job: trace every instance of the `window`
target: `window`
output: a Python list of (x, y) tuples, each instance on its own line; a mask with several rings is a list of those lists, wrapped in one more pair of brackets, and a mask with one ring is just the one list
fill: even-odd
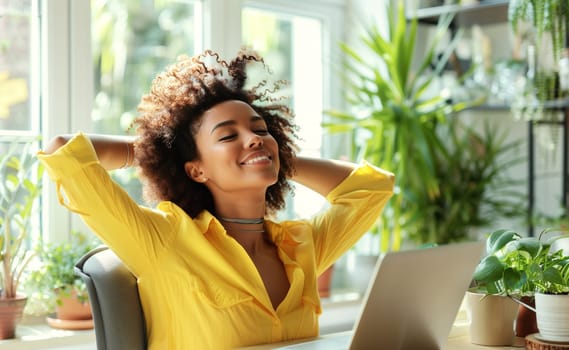
[[(323, 89), (325, 69), (324, 51), (327, 41), (324, 36), (325, 20), (312, 14), (287, 11), (263, 2), (253, 2), (242, 10), (242, 43), (260, 53), (274, 75), (270, 79), (289, 81), (288, 91), (282, 91), (291, 98), (290, 106), (296, 114), (296, 122), (299, 128), (301, 155), (320, 157), (322, 153), (322, 133), (321, 124), (325, 98)], [(309, 216), (320, 209), (325, 205), (325, 199), (301, 185), (295, 185), (295, 197), (288, 201), (285, 213), (281, 216), (286, 219)]]
[(153, 78), (168, 65), (174, 62), (177, 56), (184, 54), (193, 55), (196, 51), (195, 46), (201, 36), (200, 20), (195, 17), (199, 15), (199, 2), (172, 0), (135, 1), (113, 0), (91, 0), (91, 18), (92, 48), (94, 75), (94, 103), (92, 116), (94, 133), (124, 134), (129, 127), (136, 113), (136, 108), (142, 95), (148, 91)]
[(12, 137), (30, 136), (39, 132), (39, 115), (32, 112), (37, 102), (37, 94), (36, 90), (37, 82), (31, 79), (35, 78), (32, 74), (37, 63), (32, 58), (37, 56), (37, 44), (34, 29), (37, 25), (32, 10), (31, 0), (14, 1), (0, 0), (0, 128), (3, 137), (14, 136)]
[[(137, 0), (126, 1), (122, 0), (91, 0), (91, 25), (94, 84), (94, 99), (92, 115), (92, 130), (97, 133), (110, 134), (126, 134), (136, 114), (137, 106), (143, 94), (148, 92), (153, 78), (168, 65), (174, 62), (177, 56), (184, 54), (193, 55), (201, 41), (202, 32), (200, 16), (200, 3), (196, 1), (166, 0), (154, 0), (141, 3)], [(114, 171), (112, 175), (129, 193), (134, 198), (142, 203), (141, 183), (136, 178), (134, 169)]]
[[(341, 93), (332, 73), (332, 63), (339, 54), (338, 44), (342, 31), (344, 0), (146, 0), (142, 2), (135, 0), (36, 0), (41, 10), (41, 62), (42, 120), (33, 122), (41, 125), (41, 131), (46, 139), (58, 134), (81, 131), (114, 134), (125, 134), (136, 113), (136, 108), (141, 97), (148, 89), (152, 79), (180, 54), (192, 55), (209, 47), (229, 59), (246, 42), (256, 45), (263, 30), (250, 30), (247, 26), (252, 24), (248, 16), (264, 16), (274, 22), (274, 35), (284, 35), (279, 43), (280, 47), (258, 47), (272, 69), (279, 67), (271, 52), (279, 52), (287, 68), (281, 72), (290, 83), (292, 101), (300, 126), (304, 152), (312, 155), (327, 154), (326, 137), (321, 135), (319, 126), (323, 110), (339, 102)], [(49, 240), (65, 240), (72, 229), (83, 229), (81, 220), (59, 205), (54, 186), (49, 186), (43, 197), (44, 226)], [(140, 199), (140, 188), (131, 171), (115, 171), (113, 175), (135, 199)], [(5, 2), (22, 4), (31, 1), (0, 0)], [(298, 206), (293, 214), (303, 212)]]
[(303, 127), (299, 130), (302, 141), (301, 146), (303, 154), (320, 155), (322, 131), (320, 126), (323, 104), (322, 76), (323, 72), (322, 49), (322, 25), (319, 19), (247, 7), (243, 11), (243, 44), (251, 47), (260, 53), (272, 71), (274, 80), (282, 79), (289, 82), (289, 89), (286, 93), (292, 97), (292, 107), (296, 115), (296, 122)]
[[(24, 143), (33, 142), (37, 143), (29, 149), (29, 152), (39, 148), (39, 109), (38, 78), (36, 74), (38, 63), (37, 59), (39, 48), (37, 36), (38, 21), (37, 11), (31, 0), (12, 1), (8, 0), (0, 0), (0, 151), (3, 155), (7, 153), (13, 143), (22, 143), (16, 149), (15, 157), (25, 148)], [(40, 234), (39, 226), (41, 211), (37, 210), (37, 215), (32, 223), (35, 228), (31, 231), (35, 237)], [(6, 174), (0, 174), (0, 181), (4, 181)]]

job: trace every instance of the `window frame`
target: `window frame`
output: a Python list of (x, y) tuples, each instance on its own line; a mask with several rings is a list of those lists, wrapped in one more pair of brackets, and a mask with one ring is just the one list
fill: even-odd
[(341, 53), (338, 43), (345, 40), (344, 33), (345, 33), (344, 26), (345, 20), (344, 15), (347, 1), (343, 0), (252, 0), (245, 0), (243, 5), (269, 11), (281, 12), (287, 14), (310, 17), (318, 19), (322, 22), (323, 45), (322, 50), (322, 55), (324, 62), (323, 81), (323, 105), (325, 109), (332, 108), (339, 108), (343, 106), (340, 85), (340, 78), (338, 74), (334, 74), (333, 67), (339, 63), (341, 59)]
[[(70, 133), (74, 130), (89, 130), (89, 120), (92, 107), (93, 81), (91, 72), (84, 67), (91, 67), (90, 11), (90, 0), (37, 0), (39, 4), (40, 28), (40, 62), (41, 130), (44, 146), (54, 135)], [(43, 238), (47, 241), (66, 241), (72, 229), (77, 228), (79, 224), (73, 224), (79, 220), (59, 204), (55, 186), (47, 185), (43, 189), (42, 210), (43, 214), (42, 231)]]

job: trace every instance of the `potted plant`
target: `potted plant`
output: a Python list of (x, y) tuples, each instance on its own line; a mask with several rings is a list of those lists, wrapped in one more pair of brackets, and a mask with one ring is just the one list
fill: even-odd
[(19, 285), (22, 275), (33, 255), (27, 247), (27, 239), (29, 235), (34, 211), (34, 205), (41, 192), (42, 178), (43, 169), (32, 151), (33, 142), (24, 143), (14, 142), (4, 154), (0, 156), (0, 257), (2, 265), (1, 273), (0, 314), (0, 339), (14, 338), (16, 326), (21, 319), (27, 297), (19, 292)]
[[(534, 298), (539, 294), (552, 294), (567, 293), (569, 290), (567, 266), (569, 262), (569, 257), (564, 255), (563, 250), (551, 251), (552, 244), (559, 239), (569, 237), (564, 231), (546, 230), (542, 231), (538, 237), (523, 237), (515, 231), (504, 229), (493, 231), (488, 237), (486, 243), (486, 255), (477, 267), (473, 276), (474, 287), (470, 290), (488, 295), (497, 295), (507, 297), (522, 304), (525, 309), (520, 309), (520, 313), (529, 318), (524, 322), (531, 322), (525, 325), (519, 314), (515, 325), (519, 336), (524, 336), (536, 332), (539, 327), (539, 320), (536, 324), (535, 316), (526, 310), (537, 310), (533, 306), (538, 301)], [(526, 331), (521, 331), (522, 326)]]
[[(516, 231), (501, 229), (490, 233), (486, 240), (486, 253), (474, 272), (473, 281), (474, 286), (467, 291), (466, 297), (469, 312), (472, 316), (470, 328), (471, 342), (482, 345), (493, 346), (511, 345), (515, 340), (515, 336), (523, 337), (537, 331), (535, 316), (531, 310), (527, 314), (525, 306), (519, 306), (514, 300), (522, 300), (526, 303), (533, 304), (533, 289), (526, 275), (526, 268), (535, 261), (537, 252), (534, 238), (524, 239)], [(526, 315), (526, 320), (522, 320), (522, 315)], [(514, 319), (517, 327), (514, 332)], [(519, 316), (520, 320), (516, 320)]]
[(433, 197), (427, 195), (418, 188), (413, 189), (414, 204), (421, 215), (415, 219), (414, 223), (407, 231), (410, 237), (419, 244), (437, 243), (444, 244), (470, 239), (470, 229), (481, 227), (486, 227), (503, 218), (524, 218), (527, 212), (525, 195), (519, 193), (516, 188), (523, 183), (524, 179), (516, 179), (508, 175), (511, 168), (525, 161), (519, 151), (522, 143), (518, 140), (509, 141), (507, 131), (486, 123), (482, 126), (468, 126), (461, 122), (460, 117), (457, 116), (438, 126), (439, 146), (433, 149), (433, 156), (435, 167), (435, 175), (439, 183), (440, 194)]
[[(544, 340), (548, 342), (569, 342), (569, 256), (561, 249), (557, 250), (553, 252), (549, 251), (551, 247), (546, 245), (543, 249), (549, 253), (544, 255), (539, 265), (529, 271), (528, 277), (534, 286), (535, 310), (537, 321), (537, 327), (539, 331), (539, 340)], [(554, 239), (565, 238), (569, 237), (566, 233), (554, 237)]]
[[(532, 296), (537, 292), (564, 293), (567, 289), (561, 276), (561, 270), (569, 261), (569, 257), (563, 255), (563, 250), (550, 251), (552, 244), (559, 239), (568, 238), (569, 234), (562, 231), (544, 230), (536, 237), (523, 237), (515, 231), (506, 229), (501, 229), (493, 232), (488, 236), (486, 246), (486, 255), (481, 261), (474, 272), (473, 281), (477, 290), (490, 294), (504, 295), (519, 299), (523, 296)], [(551, 232), (556, 234), (551, 236)]]
[[(483, 100), (457, 101), (448, 96), (438, 83), (457, 41), (460, 37), (459, 32), (441, 54), (437, 52), (453, 18), (452, 14), (442, 15), (426, 51), (419, 62), (413, 61), (417, 28), (417, 19), (406, 20), (403, 2), (399, 1), (397, 16), (390, 20), (389, 34), (385, 35), (376, 27), (369, 28), (361, 40), (367, 50), (356, 50), (346, 45), (341, 46), (348, 58), (345, 64), (348, 98), (352, 111), (327, 110), (328, 119), (322, 126), (330, 133), (346, 132), (351, 134), (352, 143), (351, 158), (357, 160), (365, 159), (396, 174), (396, 189), (394, 197), (389, 201), (375, 230), (381, 236), (380, 251), (399, 250), (404, 236), (418, 244), (437, 243), (441, 244), (467, 239), (469, 227), (487, 224), (480, 210), (483, 205), (490, 207), (488, 218), (497, 213), (523, 214), (517, 203), (524, 203), (518, 199), (509, 203), (495, 201), (498, 196), (491, 198), (492, 190), (502, 190), (497, 184), (506, 167), (516, 162), (503, 163), (502, 156), (517, 146), (504, 142), (504, 136), (487, 127), (481, 134), (461, 124), (453, 114), (467, 107), (480, 104)], [(464, 189), (469, 189), (477, 198), (464, 196)]]
[[(464, 108), (466, 104), (449, 102), (443, 94), (428, 91), (445, 67), (454, 45), (449, 45), (439, 59), (436, 54), (436, 50), (448, 29), (453, 15), (442, 16), (436, 29), (436, 33), (416, 71), (413, 62), (418, 23), (417, 19), (406, 20), (404, 1), (398, 1), (396, 16), (389, 16), (389, 32), (386, 36), (375, 26), (368, 27), (361, 40), (367, 51), (355, 49), (345, 44), (340, 46), (347, 57), (345, 65), (348, 101), (353, 111), (330, 110), (325, 113), (330, 117), (322, 126), (331, 133), (350, 132), (353, 144), (351, 158), (366, 159), (397, 174), (396, 194), (387, 205), (383, 215), (388, 217), (380, 227), (382, 251), (399, 250), (402, 242), (402, 222), (408, 221), (416, 214), (414, 206), (408, 195), (407, 189), (416, 188), (419, 181), (424, 192), (433, 197), (439, 194), (439, 184), (435, 174), (432, 150), (436, 141), (436, 124), (444, 122), (446, 115)], [(392, 13), (388, 2), (387, 11)]]
[(100, 244), (98, 239), (90, 237), (80, 231), (71, 231), (70, 240), (62, 243), (40, 243), (36, 249), (39, 260), (39, 268), (31, 272), (27, 282), (39, 295), (35, 296), (48, 303), (48, 311), (56, 313), (53, 315), (49, 315), (47, 319), (50, 326), (63, 329), (92, 328), (92, 315), (85, 283), (81, 279), (74, 271), (75, 264), (82, 256)]

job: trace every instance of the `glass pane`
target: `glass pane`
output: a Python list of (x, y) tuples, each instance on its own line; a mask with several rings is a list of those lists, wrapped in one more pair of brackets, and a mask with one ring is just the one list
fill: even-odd
[[(272, 72), (271, 79), (283, 79), (289, 82), (288, 90), (280, 91), (290, 97), (291, 104), (296, 116), (296, 122), (299, 126), (301, 154), (318, 157), (321, 153), (322, 133), (321, 125), (323, 106), (322, 22), (314, 18), (252, 8), (245, 8), (242, 13), (242, 26), (243, 44), (254, 49), (262, 55)], [(306, 217), (319, 210), (324, 203), (322, 197), (307, 189), (297, 184), (294, 199), (288, 201), (286, 213), (282, 213), (283, 218)], [(255, 81), (262, 79), (252, 76)]]
[(32, 31), (31, 0), (0, 0), (0, 130), (20, 131), (30, 131), (32, 127), (30, 96), (31, 76), (31, 59)]
[(39, 148), (38, 142), (24, 138), (16, 138), (11, 141), (0, 141), (0, 223), (10, 228), (13, 238), (25, 233), (24, 240), (24, 249), (31, 248), (31, 243), (37, 240), (41, 234), (40, 225), (41, 215), (39, 194), (42, 187), (42, 178), (38, 172), (38, 163), (36, 153)]
[(261, 54), (272, 71), (272, 78), (288, 80), (290, 91), (282, 91), (291, 98), (292, 107), (296, 115), (296, 121), (300, 125), (301, 147), (304, 153), (319, 155), (322, 134), (321, 123), (323, 94), (322, 89), (322, 25), (320, 20), (308, 17), (298, 16), (252, 8), (245, 8), (242, 15), (243, 31), (243, 44), (252, 48)]
[[(95, 89), (94, 107), (92, 112), (93, 130), (98, 133), (111, 134), (125, 134), (137, 113), (137, 107), (142, 95), (148, 92), (153, 78), (168, 65), (174, 63), (177, 56), (184, 54), (193, 55), (196, 49), (195, 45), (202, 36), (199, 17), (201, 15), (198, 1), (164, 0), (91, 0), (93, 58)], [(112, 175), (130, 194), (136, 201), (141, 202), (142, 196), (141, 186), (133, 169), (115, 171)]]
[(169, 64), (173, 63), (178, 55), (185, 54), (193, 55), (196, 36), (201, 36), (201, 29), (197, 29), (196, 14), (197, 2), (191, 1), (159, 0), (91, 0), (94, 74), (95, 88), (95, 101), (92, 115), (95, 132), (117, 134), (124, 134), (129, 127), (136, 113), (136, 108), (142, 95), (149, 90), (152, 79)]
[[(292, 42), (293, 23), (291, 18), (280, 18), (279, 13), (249, 8), (245, 8), (242, 13), (242, 28), (243, 44), (254, 49), (262, 55), (265, 61), (269, 66), (272, 72), (272, 79), (277, 80), (283, 79), (292, 84), (288, 88), (292, 88), (293, 71)], [(250, 78), (256, 81), (264, 78), (253, 76)], [(292, 91), (282, 91), (285, 93), (291, 94)]]

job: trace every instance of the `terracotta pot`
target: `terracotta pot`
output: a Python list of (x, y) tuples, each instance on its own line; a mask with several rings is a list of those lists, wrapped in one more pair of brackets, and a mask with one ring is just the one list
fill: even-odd
[(19, 294), (16, 298), (8, 299), (4, 299), (0, 298), (0, 339), (10, 339), (15, 338), (16, 327), (21, 320), (22, 319), (23, 311), (27, 301), (27, 297)]
[[(524, 338), (529, 335), (539, 332), (537, 325), (536, 313), (523, 305), (519, 305), (517, 317), (515, 323), (515, 332), (516, 336)], [(526, 296), (521, 298), (521, 302), (535, 308), (535, 299), (532, 297), (528, 297)]]
[(508, 346), (514, 344), (515, 340), (514, 327), (514, 321), (517, 315), (519, 304), (507, 297), (495, 295), (489, 295), (478, 293), (468, 291), (466, 297), (467, 314), (470, 321), (470, 327), (469, 331), (471, 343), (486, 346)]
[(331, 285), (334, 267), (334, 265), (332, 265), (327, 269), (319, 276), (317, 281), (318, 283), (318, 291), (321, 298), (325, 298), (330, 296)]
[(89, 301), (84, 302), (80, 302), (77, 297), (75, 292), (73, 291), (70, 296), (64, 296), (66, 297), (59, 296), (61, 303), (56, 306), (56, 315), (57, 319), (66, 320), (87, 320), (92, 318), (91, 306)]

